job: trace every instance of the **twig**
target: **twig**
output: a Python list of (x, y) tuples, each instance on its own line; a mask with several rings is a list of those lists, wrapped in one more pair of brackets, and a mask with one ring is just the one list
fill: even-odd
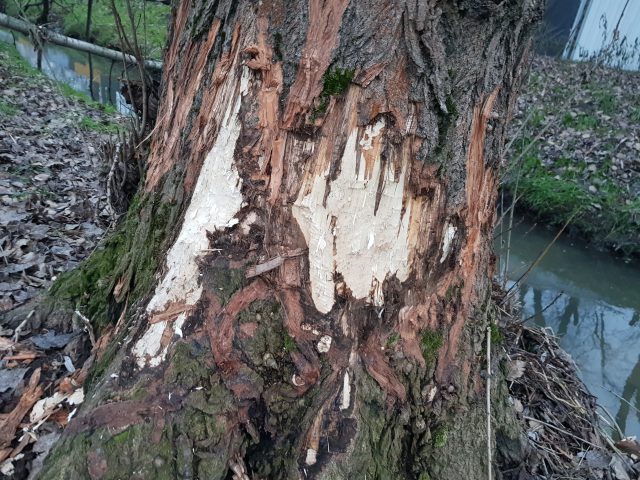
[(82, 323), (84, 323), (89, 336), (92, 347), (93, 348), (95, 348), (96, 344), (96, 340), (93, 328), (90, 320), (77, 310), (76, 309), (74, 313), (84, 322)]
[(637, 413), (640, 415), (640, 409), (637, 408), (633, 405), (626, 399), (615, 392), (609, 389), (603, 385), (600, 385), (600, 387), (606, 390), (610, 393), (617, 397), (619, 399), (624, 402), (632, 409)]
[(569, 218), (555, 236), (552, 240), (538, 256), (536, 259), (518, 279), (507, 291), (504, 296), (502, 303), (506, 300), (512, 290), (521, 283), (546, 255), (551, 247), (552, 247), (563, 232), (576, 215), (578, 214), (579, 210), (576, 210)]
[(31, 310), (24, 320), (22, 321), (14, 331), (13, 342), (16, 343), (19, 341), (19, 337), (20, 333), (22, 330), (26, 325), (28, 321), (33, 315), (35, 312), (35, 310)]
[(296, 249), (286, 254), (277, 256), (268, 260), (265, 262), (261, 263), (247, 269), (246, 274), (246, 278), (252, 278), (277, 268), (283, 264), (286, 259), (293, 258), (301, 255), (306, 252), (306, 249)]
[(523, 414), (523, 418), (527, 420), (531, 420), (542, 424), (548, 427), (561, 433), (569, 436), (579, 441), (598, 449), (598, 450), (602, 450), (604, 448), (591, 442), (569, 432), (545, 421), (524, 415)]
[(487, 420), (487, 454), (488, 476), (488, 480), (493, 480), (492, 471), (492, 454), (491, 441), (492, 437), (491, 432), (491, 324), (488, 323), (486, 331), (487, 369), (487, 393), (486, 398)]

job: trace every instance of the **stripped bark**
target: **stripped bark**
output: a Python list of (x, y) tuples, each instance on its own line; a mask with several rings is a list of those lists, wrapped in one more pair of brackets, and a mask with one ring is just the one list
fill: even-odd
[[(486, 475), (482, 365), (483, 336), (488, 324), (482, 306), (488, 301), (493, 264), (491, 249), (497, 173), (506, 124), (518, 88), (533, 23), (540, 15), (541, 1), (406, 1), (371, 0), (228, 2), (203, 0), (175, 5), (160, 107), (143, 195), (149, 205), (171, 205), (162, 265), (152, 290), (141, 296), (129, 320), (131, 330), (107, 371), (119, 373), (116, 380), (104, 377), (49, 462), (45, 477), (113, 478), (139, 472), (145, 478), (243, 478), (480, 478)], [(118, 298), (136, 287), (137, 277), (131, 273), (118, 283)], [(122, 413), (116, 422), (106, 413), (114, 397)], [(114, 453), (122, 440), (133, 453), (125, 460)]]

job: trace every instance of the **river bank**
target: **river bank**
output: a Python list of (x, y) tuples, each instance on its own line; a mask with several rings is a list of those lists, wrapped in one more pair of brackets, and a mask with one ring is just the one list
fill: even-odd
[(589, 63), (578, 63), (540, 57), (534, 60), (529, 80), (517, 103), (510, 136), (513, 140), (508, 156), (508, 169), (505, 173), (504, 185), (509, 193), (518, 198), (518, 205), (534, 217), (555, 225), (569, 223), (568, 230), (602, 248), (608, 248), (627, 256), (640, 256), (640, 74), (631, 72), (600, 67)]
[(24, 61), (14, 48), (0, 42), (0, 200), (2, 204), (0, 216), (2, 263), (0, 267), (0, 311), (7, 311), (26, 302), (43, 291), (58, 274), (71, 268), (91, 253), (102, 236), (110, 220), (105, 193), (103, 177), (109, 168), (98, 155), (100, 143), (118, 131), (125, 120), (114, 109), (97, 103), (61, 84), (51, 81)]
[[(60, 0), (51, 3), (47, 26), (67, 36), (91, 42), (104, 47), (121, 50), (121, 43), (111, 9), (110, 2), (104, 1), (93, 2), (91, 28), (88, 36), (86, 31), (87, 11), (88, 2), (79, 2), (71, 0)], [(134, 23), (137, 28), (136, 36), (139, 40), (141, 49), (146, 58), (160, 60), (165, 45), (168, 28), (168, 19), (171, 10), (170, 6), (157, 2), (145, 0), (130, 0)], [(25, 19), (33, 23), (37, 22), (42, 13), (41, 4), (28, 2), (21, 0), (6, 0), (5, 13), (13, 17)], [(126, 0), (115, 0), (116, 8), (120, 14), (122, 24), (129, 38), (132, 38), (131, 20), (128, 14)], [(134, 53), (125, 48), (126, 53)]]

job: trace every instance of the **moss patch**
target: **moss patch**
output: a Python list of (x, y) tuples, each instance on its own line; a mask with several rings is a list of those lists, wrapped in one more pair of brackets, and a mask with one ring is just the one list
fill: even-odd
[(345, 93), (353, 78), (354, 74), (354, 70), (335, 68), (326, 72), (323, 78), (323, 89), (321, 95), (322, 97), (335, 96)]
[(421, 335), (421, 342), (420, 342), (423, 355), (425, 361), (428, 365), (432, 365), (435, 361), (437, 357), (439, 351), (443, 344), (443, 338), (441, 333), (434, 331), (428, 330), (424, 330)]
[(79, 434), (58, 444), (49, 456), (40, 477), (48, 479), (91, 478), (86, 468), (87, 462), (106, 462), (107, 470), (105, 476), (101, 477), (105, 480), (127, 478), (151, 478), (162, 480), (176, 478), (175, 466), (169, 432), (165, 432), (158, 443), (152, 443), (153, 424), (132, 425), (124, 431), (112, 436), (104, 429), (100, 428), (91, 434)]
[(149, 195), (143, 200), (138, 197), (134, 198), (126, 218), (113, 235), (104, 240), (101, 247), (75, 269), (61, 275), (51, 287), (46, 301), (76, 309), (92, 320), (97, 336), (111, 322), (116, 320), (116, 315), (120, 312), (112, 293), (117, 282), (123, 282), (123, 295), (128, 294), (130, 303), (134, 302), (147, 294), (153, 285), (154, 275), (157, 268), (163, 241), (166, 233), (168, 205), (154, 203), (153, 196)]
[(353, 78), (355, 72), (352, 70), (336, 68), (327, 70), (323, 77), (323, 88), (321, 93), (318, 98), (316, 106), (312, 112), (311, 119), (313, 120), (326, 112), (326, 110), (329, 104), (329, 98), (332, 96), (339, 96), (346, 92)]
[(447, 443), (448, 439), (448, 430), (446, 426), (439, 426), (433, 434), (432, 440), (434, 447), (439, 449), (445, 447)]

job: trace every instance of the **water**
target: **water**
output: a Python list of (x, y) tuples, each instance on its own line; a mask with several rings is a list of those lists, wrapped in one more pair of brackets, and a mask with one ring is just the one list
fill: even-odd
[[(122, 113), (130, 114), (131, 110), (120, 91), (121, 85), (120, 78), (124, 77), (122, 63), (76, 50), (47, 43), (44, 48), (41, 65), (43, 73), (50, 78), (65, 83), (75, 90), (85, 94), (94, 100), (106, 104), (112, 104)], [(0, 27), (0, 42), (14, 44), (19, 53), (32, 67), (37, 68), (37, 55), (32, 43), (26, 35)], [(129, 71), (130, 78), (137, 78), (133, 71)]]
[[(561, 237), (527, 278), (520, 292), (525, 317), (533, 316), (529, 322), (542, 327), (551, 327), (560, 338), (560, 344), (574, 359), (580, 371), (580, 376), (592, 393), (598, 397), (599, 402), (617, 421), (624, 433), (640, 437), (640, 327), (640, 267), (636, 264), (629, 264), (608, 254), (596, 251), (579, 242)], [(523, 223), (513, 228), (509, 277), (517, 280), (552, 240), (557, 232)], [(561, 292), (565, 292), (556, 302), (549, 306)]]

